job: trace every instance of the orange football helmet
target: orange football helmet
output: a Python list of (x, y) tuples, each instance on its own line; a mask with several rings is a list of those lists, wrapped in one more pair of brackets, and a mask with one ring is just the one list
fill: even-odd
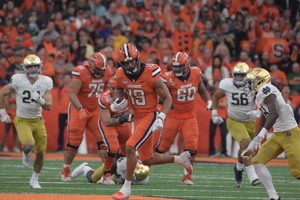
[(90, 57), (88, 62), (89, 66), (89, 69), (92, 74), (95, 78), (99, 78), (104, 76), (105, 71), (107, 68), (107, 61), (105, 56), (99, 52), (95, 53), (93, 53)]
[(189, 61), (188, 56), (185, 52), (181, 52), (179, 51), (173, 56), (172, 63), (172, 69), (176, 77), (181, 77), (187, 74), (189, 70)]
[[(127, 44), (123, 44), (118, 51), (118, 62), (123, 69), (125, 73), (132, 75), (136, 73), (140, 64), (140, 54), (136, 47), (133, 44), (129, 43), (125, 43)], [(133, 67), (132, 65), (131, 63), (133, 63)]]

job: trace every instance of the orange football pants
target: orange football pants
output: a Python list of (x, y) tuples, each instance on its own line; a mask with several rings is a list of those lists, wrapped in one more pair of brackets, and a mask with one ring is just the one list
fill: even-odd
[(164, 152), (168, 151), (173, 143), (178, 131), (180, 131), (181, 134), (184, 142), (184, 149), (187, 150), (196, 151), (198, 147), (198, 124), (195, 116), (191, 118), (187, 119), (178, 119), (170, 117), (167, 116), (165, 122), (164, 127), (161, 133), (159, 141), (157, 145), (157, 148), (160, 152)]
[(106, 127), (102, 121), (100, 121), (99, 128), (104, 142), (107, 147), (107, 152), (112, 154), (116, 154), (120, 148), (121, 153), (122, 155), (126, 155), (126, 151), (125, 148), (127, 140), (130, 138), (131, 134), (131, 128), (129, 123), (124, 123), (118, 126), (114, 127)]
[(79, 119), (79, 115), (78, 111), (75, 107), (70, 104), (68, 110), (68, 128), (68, 143), (73, 146), (78, 146), (81, 144), (83, 137), (84, 130), (87, 129), (96, 137), (98, 143), (103, 141), (98, 125), (98, 116), (99, 110), (92, 112), (94, 113), (89, 113), (88, 118), (84, 119)]
[(148, 113), (136, 113), (133, 119), (134, 123), (134, 131), (133, 133), (127, 142), (126, 145), (131, 147), (138, 151), (139, 156), (139, 160), (143, 162), (149, 159), (153, 156), (153, 142), (152, 127), (157, 117), (157, 112), (152, 112)]

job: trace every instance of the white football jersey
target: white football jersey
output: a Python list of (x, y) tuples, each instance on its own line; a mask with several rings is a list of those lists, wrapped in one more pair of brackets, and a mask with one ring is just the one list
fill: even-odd
[[(117, 161), (117, 168), (116, 172), (118, 177), (120, 177), (120, 179), (123, 179), (121, 180), (117, 180), (118, 185), (119, 184), (122, 184), (126, 177), (126, 164), (127, 158), (125, 157), (120, 157)], [(133, 176), (132, 183), (132, 184), (137, 185), (142, 185), (147, 184), (149, 180), (149, 175), (145, 180), (141, 181), (136, 180), (135, 176)], [(142, 162), (138, 160), (137, 165), (141, 163)]]
[(279, 114), (278, 118), (273, 126), (274, 130), (274, 132), (281, 132), (290, 130), (298, 126), (298, 125), (295, 120), (294, 117), (293, 111), (290, 105), (286, 104), (286, 103), (283, 98), (281, 92), (274, 86), (270, 83), (267, 84), (259, 88), (256, 98), (256, 104), (259, 108), (262, 114), (267, 118), (269, 115), (269, 111), (267, 105), (264, 103), (264, 99), (271, 94), (275, 94), (279, 110), (278, 109), (278, 114)]
[(251, 120), (251, 119), (246, 113), (250, 111), (255, 109), (255, 97), (250, 94), (247, 95), (244, 91), (242, 87), (238, 88), (234, 85), (233, 80), (232, 78), (226, 78), (220, 81), (219, 88), (225, 91), (225, 94), (227, 98), (228, 106), (227, 113), (229, 117), (235, 120), (242, 122), (246, 122)]
[(43, 75), (39, 75), (38, 77), (39, 77), (34, 84), (31, 84), (26, 75), (24, 74), (14, 74), (11, 79), (10, 82), (10, 86), (11, 86), (15, 89), (16, 93), (16, 100), (17, 108), (16, 112), (17, 116), (18, 116), (22, 118), (28, 118), (32, 119), (41, 116), (42, 108), (37, 102), (32, 101), (31, 96), (31, 91), (35, 91), (39, 92), (42, 97), (46, 93), (44, 92), (51, 90), (53, 87), (53, 82), (51, 78)]

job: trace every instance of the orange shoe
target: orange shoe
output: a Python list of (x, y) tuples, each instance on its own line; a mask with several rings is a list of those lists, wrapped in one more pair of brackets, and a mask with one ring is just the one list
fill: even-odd
[(70, 167), (64, 167), (66, 168), (62, 168), (61, 176), (61, 180), (64, 182), (68, 182), (71, 181), (70, 172)]
[(123, 193), (119, 191), (119, 192), (116, 193), (112, 195), (112, 199), (117, 200), (126, 200), (130, 198), (128, 197), (124, 197), (124, 194)]
[(184, 185), (194, 185), (194, 184), (191, 179), (191, 175), (187, 174), (188, 175), (183, 174), (182, 181), (181, 183)]

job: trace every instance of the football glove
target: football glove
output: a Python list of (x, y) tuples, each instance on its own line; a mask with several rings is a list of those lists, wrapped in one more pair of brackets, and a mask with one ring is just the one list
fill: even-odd
[(252, 110), (248, 112), (247, 111), (247, 115), (252, 119), (256, 119), (260, 118), (261, 113), (260, 110)]
[(246, 149), (242, 151), (241, 155), (242, 157), (246, 156), (247, 157), (252, 154), (253, 151), (254, 153), (254, 150), (257, 150), (259, 145), (261, 144), (261, 142), (264, 138), (266, 133), (268, 132), (267, 129), (263, 128), (262, 129), (259, 133), (250, 143)]
[(120, 103), (117, 103), (119, 99), (120, 98), (116, 98), (112, 104), (111, 104), (110, 108), (112, 112), (118, 112), (123, 110), (128, 104), (128, 103), (127, 99), (123, 99)]
[(45, 100), (41, 97), (39, 93), (35, 91), (31, 92), (31, 99), (32, 101), (37, 103), (41, 105), (41, 106), (45, 104)]
[(10, 123), (11, 121), (10, 117), (9, 116), (6, 112), (4, 108), (2, 109), (0, 109), (1, 119), (2, 122), (5, 123)]
[(87, 118), (89, 113), (88, 112), (86, 109), (81, 106), (81, 108), (80, 106), (78, 110), (79, 112), (79, 119), (83, 119), (82, 120)]
[(212, 111), (212, 120), (214, 124), (219, 124), (223, 123), (224, 120), (219, 116), (216, 109), (215, 109), (213, 110)]
[(212, 102), (213, 101), (209, 100), (207, 102), (207, 110), (212, 110)]
[(127, 122), (129, 122), (133, 119), (134, 115), (135, 114), (128, 114), (130, 115), (125, 115), (119, 118), (119, 123), (121, 124)]
[(164, 120), (166, 116), (165, 113), (161, 112), (160, 113), (159, 115), (154, 123), (152, 131), (161, 130), (163, 128), (164, 124)]

